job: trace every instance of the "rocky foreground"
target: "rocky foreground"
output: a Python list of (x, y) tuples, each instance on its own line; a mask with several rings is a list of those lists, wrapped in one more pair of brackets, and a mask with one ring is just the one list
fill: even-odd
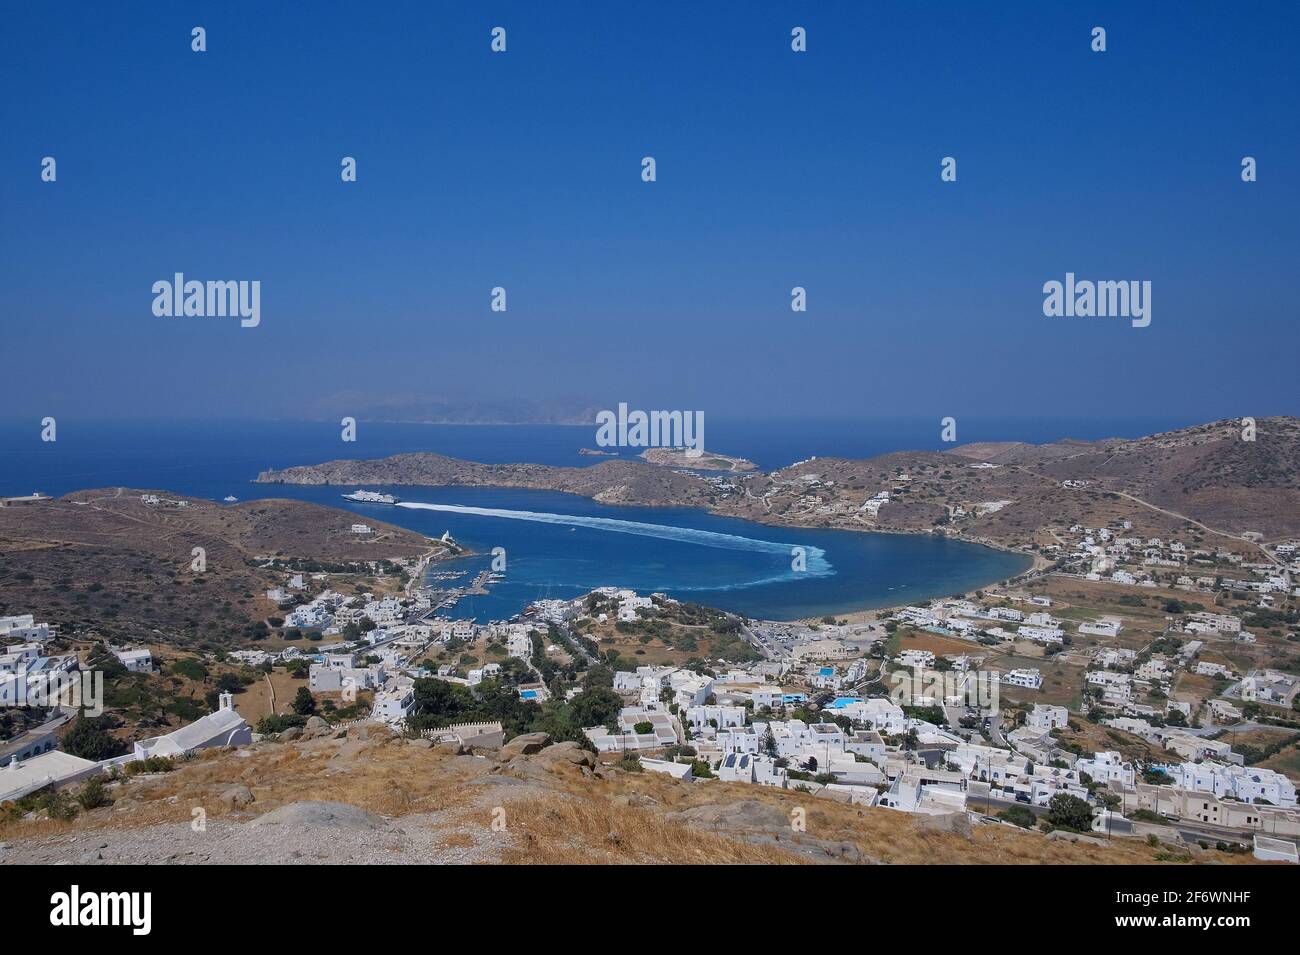
[(360, 863), (1123, 863), (1152, 862), (1160, 850), (1137, 842), (1062, 841), (1002, 824), (975, 824), (963, 815), (919, 817), (884, 809), (865, 809), (809, 794), (713, 781), (686, 783), (604, 762), (572, 742), (553, 743), (542, 733), (517, 737), (498, 750), (468, 752), (459, 746), (404, 739), (377, 725), (363, 723), (344, 732), (315, 719), (301, 737), (206, 753), (178, 764), (174, 771), (113, 782), (108, 788), (112, 804), (81, 813), (72, 822), (30, 816), (0, 825), (0, 863)]

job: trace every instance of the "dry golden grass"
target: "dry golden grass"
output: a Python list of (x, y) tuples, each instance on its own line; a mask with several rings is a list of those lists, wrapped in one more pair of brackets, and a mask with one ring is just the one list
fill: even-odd
[(798, 864), (807, 861), (775, 847), (749, 844), (668, 821), (654, 811), (615, 805), (607, 800), (585, 798), (577, 800), (558, 798), (529, 801), (511, 808), (508, 817), (513, 843), (503, 851), (502, 861), (514, 864), (735, 864), (739, 863)]
[[(510, 832), (528, 836), (503, 852), (505, 861), (520, 863), (641, 862), (689, 863), (698, 862), (807, 862), (806, 858), (772, 846), (747, 844), (726, 834), (707, 831), (664, 818), (665, 813), (718, 803), (752, 800), (775, 806), (788, 816), (796, 806), (806, 809), (806, 835), (822, 841), (854, 843), (866, 859), (895, 864), (1144, 864), (1154, 862), (1154, 851), (1138, 841), (1117, 840), (1110, 846), (1079, 845), (1049, 840), (1040, 834), (998, 826), (977, 826), (970, 836), (918, 828), (914, 816), (890, 810), (855, 807), (799, 793), (738, 784), (683, 784), (656, 774), (619, 774), (603, 779), (565, 779), (564, 801), (545, 799), (522, 804), (509, 810)], [(616, 798), (634, 793), (656, 800), (658, 805), (647, 810), (620, 806)], [(611, 831), (620, 837), (616, 844), (607, 839)]]
[(450, 833), (440, 839), (437, 844), (441, 848), (467, 848), (475, 845), (475, 840), (464, 831)]
[[(350, 803), (388, 817), (418, 816), (437, 829), (441, 844), (449, 848), (474, 845), (473, 835), (493, 824), (495, 808), (504, 805), (506, 826), (498, 845), (501, 862), (531, 864), (611, 863), (636, 864), (800, 864), (815, 860), (778, 844), (794, 835), (783, 829), (750, 832), (706, 830), (668, 817), (685, 809), (748, 800), (771, 806), (788, 818), (796, 807), (805, 810), (807, 839), (856, 846), (864, 860), (906, 864), (1153, 864), (1156, 852), (1138, 840), (1116, 840), (1109, 846), (1077, 845), (1002, 826), (976, 826), (969, 835), (921, 827), (914, 816), (889, 810), (855, 807), (797, 792), (716, 782), (685, 784), (654, 773), (626, 773), (602, 766), (601, 777), (587, 776), (566, 763), (556, 772), (526, 772), (520, 785), (472, 785), (495, 771), (511, 776), (517, 771), (484, 758), (460, 757), (387, 740), (316, 740), (303, 743), (255, 746), (247, 757), (215, 751), (185, 762), (170, 773), (130, 780), (112, 788), (116, 806), (83, 814), (71, 822), (11, 822), (0, 829), (5, 840), (49, 836), (104, 827), (131, 828), (191, 821), (193, 808), (202, 806), (211, 818), (244, 818), (304, 799)], [(226, 788), (243, 783), (257, 800), (244, 810), (233, 810), (218, 798)]]
[(955, 639), (924, 631), (908, 630), (900, 635), (899, 650), (923, 650), (933, 652), (936, 656), (951, 655), (977, 655), (989, 657), (995, 655), (991, 649), (973, 641)]

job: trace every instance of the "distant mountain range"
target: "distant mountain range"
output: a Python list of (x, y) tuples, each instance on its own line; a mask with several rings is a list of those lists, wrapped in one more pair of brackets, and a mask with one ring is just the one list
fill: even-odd
[(330, 417), (348, 415), (364, 420), (400, 423), (501, 425), (523, 424), (592, 425), (599, 407), (595, 404), (577, 399), (536, 400), (519, 398), (450, 397), (422, 394), (376, 396), (362, 391), (337, 393), (315, 401), (299, 410), (309, 417)]

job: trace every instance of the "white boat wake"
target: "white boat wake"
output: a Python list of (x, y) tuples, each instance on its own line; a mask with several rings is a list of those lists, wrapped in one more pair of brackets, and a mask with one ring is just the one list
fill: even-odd
[(823, 549), (812, 546), (773, 542), (704, 530), (608, 518), (456, 505), (401, 501), (397, 507), (491, 517), (570, 526), (581, 526), (594, 529), (681, 542), (722, 549), (780, 555), (793, 563), (798, 548), (802, 550), (806, 569), (801, 571), (791, 570), (788, 576), (769, 580), (829, 576), (834, 574), (834, 567), (827, 559)]

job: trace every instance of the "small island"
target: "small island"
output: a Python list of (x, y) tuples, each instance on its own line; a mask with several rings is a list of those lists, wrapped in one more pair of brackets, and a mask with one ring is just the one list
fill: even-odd
[(695, 453), (687, 448), (648, 448), (639, 455), (642, 460), (654, 465), (714, 471), (749, 472), (757, 469), (755, 464), (745, 458), (709, 452)]

